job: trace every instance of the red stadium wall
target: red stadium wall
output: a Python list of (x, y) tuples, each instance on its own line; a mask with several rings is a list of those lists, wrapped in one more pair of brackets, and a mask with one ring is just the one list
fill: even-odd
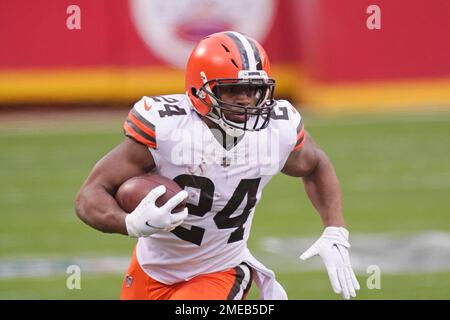
[[(403, 0), (386, 1), (368, 0), (346, 1), (324, 0), (306, 1), (294, 2), (299, 16), (296, 35), (301, 43), (303, 61), (312, 77), (320, 81), (329, 82), (342, 82), (347, 81), (396, 79), (426, 77), (444, 77), (450, 75), (450, 2), (446, 0), (419, 1)], [(366, 25), (366, 7), (378, 3), (381, 10), (381, 30), (369, 30)], [(353, 3), (347, 6), (342, 3)]]
[[(224, 1), (176, 0), (78, 0), (74, 1), (58, 0), (2, 0), (0, 6), (0, 103), (110, 101), (135, 99), (140, 96), (183, 91), (183, 74), (184, 52), (205, 34), (225, 29), (234, 29), (245, 32), (261, 41), (270, 55), (279, 95), (294, 97), (315, 108), (326, 110), (359, 109), (363, 108), (375, 110), (398, 107), (450, 105), (450, 3), (445, 0), (424, 1), (420, 0), (349, 0), (345, 1), (325, 0), (249, 0), (234, 2)], [(381, 30), (369, 30), (366, 25), (368, 5), (377, 4), (381, 10)], [(74, 3), (81, 9), (81, 30), (69, 30), (66, 25), (68, 7)]]
[[(328, 0), (302, 1), (293, 2), (298, 16), (294, 28), (302, 63), (302, 84), (299, 88), (302, 98), (317, 107), (341, 109), (346, 108), (358, 109), (362, 106), (366, 109), (377, 110), (390, 108), (431, 107), (449, 106), (450, 102), (450, 2), (446, 0), (397, 0), (393, 1), (369, 0), (340, 1)], [(379, 6), (380, 10), (381, 29), (369, 30), (365, 24), (370, 15), (366, 13), (367, 8), (374, 4)]]
[[(160, 66), (167, 63), (156, 55), (146, 46), (133, 21), (130, 5), (131, 1), (125, 0), (37, 0), (33, 1), (19, 0), (1, 0), (0, 5), (0, 37), (3, 49), (0, 53), (0, 69), (82, 67), (105, 65), (114, 65), (127, 67)], [(292, 18), (285, 19), (292, 15), (291, 9), (293, 0), (269, 0), (273, 5), (273, 16), (268, 19), (269, 24), (268, 31), (262, 39), (266, 50), (270, 52), (271, 60), (276, 63), (295, 59), (295, 53), (291, 47), (295, 44), (282, 34), (287, 30), (292, 30)], [(69, 30), (66, 26), (66, 20), (69, 15), (65, 11), (70, 4), (77, 4), (81, 10), (81, 30)], [(211, 29), (197, 30), (197, 34), (192, 35), (193, 43), (201, 38), (202, 34), (209, 34), (208, 30), (217, 31), (221, 30), (219, 25), (216, 30)], [(148, 19), (159, 12), (148, 12)]]
[[(168, 39), (163, 36), (152, 42), (139, 30), (133, 10), (140, 1), (132, 0), (79, 0), (75, 1), (61, 0), (40, 0), (36, 1), (14, 0), (3, 0), (0, 4), (0, 39), (2, 46), (0, 53), (0, 102), (93, 101), (132, 99), (144, 95), (180, 92), (184, 91), (184, 76), (182, 71), (187, 55), (175, 64), (167, 58), (175, 51), (171, 47), (161, 48), (163, 43), (168, 43)], [(177, 1), (151, 0), (146, 3), (156, 3), (155, 8), (143, 12), (145, 17), (149, 21), (155, 20), (161, 14), (160, 9), (167, 16), (183, 2), (193, 16), (202, 18), (200, 27), (193, 22), (189, 33), (186, 27), (178, 33), (184, 32), (184, 47), (192, 48), (195, 43), (205, 35), (226, 28), (249, 30), (250, 36), (254, 32), (270, 53), (275, 73), (279, 79), (278, 92), (284, 95), (290, 95), (295, 74), (289, 64), (295, 59), (295, 50), (291, 49), (292, 44), (279, 37), (286, 29), (291, 29), (291, 19), (284, 20), (285, 16), (290, 14), (291, 1), (265, 0), (258, 0), (258, 3), (266, 3), (265, 20), (255, 27), (241, 26), (248, 11), (262, 10), (251, 5), (254, 0), (234, 2), (237, 12), (219, 25), (214, 21), (207, 22), (201, 15), (213, 16), (218, 20), (218, 12), (206, 7), (196, 11), (191, 8), (200, 7), (189, 4), (203, 1)], [(66, 20), (69, 16), (65, 10), (72, 4), (77, 4), (81, 10), (81, 30), (69, 30), (66, 26)], [(172, 25), (165, 26), (162, 22), (152, 27), (161, 29), (162, 33)], [(167, 50), (162, 54), (152, 49)], [(228, 6), (226, 2), (220, 1), (222, 5)]]

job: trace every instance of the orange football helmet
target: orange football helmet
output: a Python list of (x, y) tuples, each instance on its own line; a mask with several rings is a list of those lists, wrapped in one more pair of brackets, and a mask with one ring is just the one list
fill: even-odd
[[(228, 31), (213, 34), (202, 39), (193, 50), (188, 60), (186, 68), (185, 90), (194, 108), (201, 116), (205, 116), (221, 126), (227, 133), (233, 136), (239, 136), (245, 131), (257, 131), (267, 127), (274, 104), (273, 96), (275, 81), (270, 78), (270, 65), (268, 57), (262, 46), (255, 40), (238, 32)], [(228, 92), (243, 90), (250, 90), (255, 93), (256, 103), (252, 106), (244, 106), (237, 104), (225, 103), (221, 98), (221, 90)], [(228, 120), (223, 112), (230, 114), (245, 115), (245, 121), (238, 123)]]

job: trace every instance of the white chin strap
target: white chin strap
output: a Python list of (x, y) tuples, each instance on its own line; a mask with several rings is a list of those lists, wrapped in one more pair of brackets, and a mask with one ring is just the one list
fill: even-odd
[[(246, 132), (242, 129), (238, 128), (241, 124), (233, 122), (227, 119), (228, 122), (236, 126), (234, 127), (229, 125), (223, 121), (223, 119), (219, 116), (218, 103), (213, 96), (209, 95), (212, 103), (212, 109), (216, 109), (215, 112), (212, 110), (205, 116), (209, 119), (221, 127), (227, 135), (234, 137), (239, 137), (241, 136)], [(200, 71), (200, 76), (204, 84), (206, 89), (210, 92), (212, 91), (208, 84), (208, 80), (204, 71)], [(239, 72), (239, 77), (248, 78), (245, 74), (240, 75), (242, 71)], [(247, 125), (249, 125), (251, 121), (253, 119), (247, 119)], [(205, 94), (201, 92), (200, 92), (199, 94)], [(222, 117), (226, 116), (222, 114)]]
[[(217, 124), (222, 129), (223, 129), (226, 134), (233, 137), (239, 137), (241, 136), (246, 132), (242, 129), (236, 128), (231, 126), (226, 123), (214, 113), (210, 112), (206, 117), (210, 120)], [(235, 123), (228, 120), (226, 121), (228, 121), (234, 124)], [(239, 126), (238, 122), (237, 124), (236, 122), (236, 126)]]
[[(211, 111), (210, 112), (210, 113), (205, 116), (213, 122), (217, 124), (227, 135), (234, 137), (239, 137), (245, 133), (244, 129), (235, 128), (225, 123), (218, 115)], [(188, 98), (188, 100), (194, 110), (198, 112), (196, 108), (194, 106), (187, 93), (186, 91), (186, 95)], [(216, 108), (214, 105), (212, 108)], [(229, 122), (233, 123), (235, 122), (232, 122), (228, 120)], [(237, 127), (240, 124), (236, 124)], [(214, 102), (217, 104), (216, 100)]]

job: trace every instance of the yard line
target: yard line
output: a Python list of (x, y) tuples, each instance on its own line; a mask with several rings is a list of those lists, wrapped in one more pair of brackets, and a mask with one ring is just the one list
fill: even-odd
[[(421, 273), (450, 271), (450, 232), (426, 231), (421, 233), (403, 236), (396, 234), (351, 234), (351, 260), (356, 273), (365, 274), (369, 266), (374, 265), (378, 266), (382, 273), (392, 274), (407, 273)], [(110, 257), (88, 258), (81, 257), (70, 259), (0, 259), (0, 279), (5, 279), (25, 277), (49, 277), (65, 275), (67, 268), (72, 264), (80, 267), (82, 275), (91, 274), (125, 274), (131, 257), (112, 256)], [(257, 248), (252, 249), (253, 254), (262, 262), (276, 272), (299, 272), (325, 270), (320, 258), (316, 257), (307, 261), (300, 261), (298, 257), (305, 250), (315, 241), (316, 237), (268, 237), (262, 239)]]
[[(450, 232), (425, 231), (421, 233), (403, 236), (396, 234), (354, 234), (350, 235), (352, 265), (356, 273), (364, 274), (369, 266), (374, 265), (379, 267), (382, 273), (396, 274), (403, 273), (420, 273), (450, 271)], [(314, 258), (307, 261), (300, 261), (298, 256), (314, 242), (317, 238), (304, 238), (298, 237), (280, 238), (270, 237), (262, 240), (260, 251), (254, 253), (269, 266), (279, 272), (297, 272), (319, 270), (324, 270), (323, 263), (319, 257)]]
[(47, 259), (43, 258), (35, 259), (18, 258), (12, 259), (0, 259), (0, 279), (4, 279), (24, 277), (43, 277), (58, 276), (66, 274), (67, 268), (72, 265), (79, 266), (82, 274), (110, 274), (125, 273), (130, 262), (130, 257), (111, 256), (109, 257), (88, 258), (58, 259)]
[(304, 116), (310, 127), (339, 126), (364, 125), (395, 124), (426, 123), (441, 123), (450, 122), (450, 111), (442, 111), (440, 112), (413, 112), (409, 114), (403, 113), (396, 113), (388, 114), (390, 113), (370, 115), (361, 114), (357, 115), (320, 117), (316, 115), (305, 113)]

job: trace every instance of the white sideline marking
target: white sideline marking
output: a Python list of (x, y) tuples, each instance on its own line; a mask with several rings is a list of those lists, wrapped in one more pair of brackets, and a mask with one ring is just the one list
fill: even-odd
[[(420, 273), (450, 271), (450, 232), (427, 231), (422, 233), (405, 236), (401, 236), (393, 234), (350, 234), (351, 250), (351, 261), (356, 273), (365, 274), (368, 266), (373, 265), (379, 266), (382, 273)], [(0, 259), (0, 279), (27, 277), (67, 276), (66, 270), (69, 265), (79, 265), (82, 274), (104, 274), (113, 273), (125, 274), (131, 259), (131, 251), (130, 256), (124, 257), (81, 258), (67, 259)], [(257, 248), (252, 249), (253, 254), (268, 267), (277, 272), (299, 272), (325, 270), (320, 257), (314, 257), (307, 261), (302, 261), (297, 257), (318, 238), (290, 237), (282, 238), (268, 237), (262, 240)]]
[(66, 272), (68, 266), (72, 265), (76, 265), (80, 267), (82, 275), (86, 273), (93, 274), (112, 274), (121, 273), (125, 274), (131, 260), (131, 252), (129, 257), (111, 257), (89, 258), (59, 259), (47, 259), (43, 258), (39, 259), (0, 259), (0, 279), (4, 279), (22, 277), (38, 277), (61, 276), (67, 275)]
[(403, 113), (382, 114), (375, 116), (371, 116), (363, 113), (345, 116), (327, 117), (314, 116), (309, 119), (308, 126), (315, 127), (320, 127), (332, 125), (333, 126), (371, 125), (388, 124), (399, 124), (422, 123), (443, 123), (450, 121), (450, 112), (446, 109), (445, 111), (415, 112), (409, 114)]
[(403, 176), (392, 179), (391, 177), (381, 176), (357, 175), (350, 178), (349, 183), (351, 187), (359, 192), (366, 192), (376, 190), (381, 190), (385, 191), (390, 190), (402, 190), (406, 191), (415, 190), (444, 190), (450, 188), (450, 172), (440, 171), (442, 172), (431, 174), (427, 174), (427, 176)]
[[(401, 236), (397, 234), (350, 234), (351, 252), (351, 263), (356, 273), (365, 274), (368, 266), (373, 265), (380, 267), (382, 273), (420, 273), (450, 271), (450, 232), (428, 231), (422, 233), (405, 236)], [(262, 240), (260, 253), (255, 251), (255, 255), (268, 266), (279, 272), (297, 272), (317, 270), (326, 270), (320, 257), (314, 257), (306, 261), (301, 261), (298, 257), (318, 238), (301, 238), (297, 237), (283, 238), (268, 238)]]

